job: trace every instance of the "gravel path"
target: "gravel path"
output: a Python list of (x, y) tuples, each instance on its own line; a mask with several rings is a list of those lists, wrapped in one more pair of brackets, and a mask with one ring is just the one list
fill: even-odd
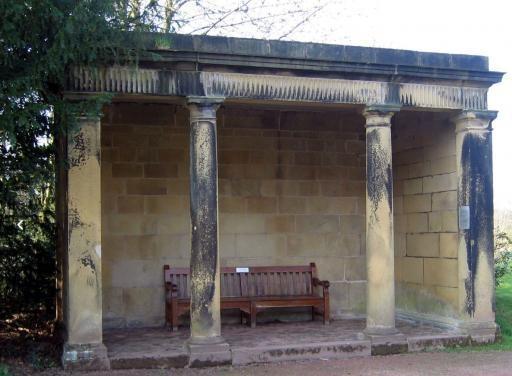
[(68, 373), (61, 371), (49, 371), (43, 374), (48, 375), (77, 375), (100, 376), (112, 375), (117, 376), (153, 376), (174, 375), (179, 376), (202, 375), (267, 375), (290, 376), (303, 375), (325, 376), (329, 375), (372, 376), (404, 375), (413, 376), (441, 376), (445, 375), (456, 376), (492, 375), (493, 376), (512, 375), (512, 352), (475, 352), (447, 353), (441, 352), (439, 353), (427, 353), (409, 354), (378, 357), (380, 356), (357, 358), (346, 360), (295, 362), (248, 366), (242, 367), (226, 367), (199, 369), (145, 370), (134, 370), (86, 373)]

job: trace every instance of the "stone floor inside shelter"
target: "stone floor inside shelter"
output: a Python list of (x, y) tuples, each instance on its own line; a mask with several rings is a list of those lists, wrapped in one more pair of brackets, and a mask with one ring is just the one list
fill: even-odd
[[(325, 326), (320, 321), (260, 324), (255, 328), (239, 325), (223, 325), (221, 334), (230, 347), (232, 365), (272, 362), (317, 359), (340, 359), (354, 357), (418, 351), (468, 344), (469, 338), (453, 330), (407, 321), (397, 321), (398, 335), (379, 337), (369, 337), (364, 334), (365, 321), (361, 319), (336, 320)], [(112, 369), (135, 368), (161, 368), (186, 367), (189, 363), (189, 356), (186, 344), (189, 334), (188, 328), (181, 328), (176, 332), (171, 332), (164, 328), (109, 329), (104, 332), (104, 342), (108, 350)]]

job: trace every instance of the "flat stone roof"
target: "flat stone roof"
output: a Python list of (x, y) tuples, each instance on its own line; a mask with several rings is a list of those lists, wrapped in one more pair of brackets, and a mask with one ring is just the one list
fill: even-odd
[(401, 65), (424, 67), (485, 71), (489, 70), (488, 58), (485, 56), (454, 54), (422, 52), (406, 50), (339, 45), (288, 41), (268, 40), (214, 36), (174, 34), (154, 34), (158, 38), (166, 38), (169, 42), (169, 50), (235, 55), (267, 57), (290, 59), (317, 60), (339, 62), (350, 62), (368, 64)]
[(420, 81), (447, 80), (461, 82), (472, 82), (479, 86), (488, 86), (501, 81), (502, 73), (489, 71), (488, 57), (484, 56), (423, 52), (404, 50), (299, 42), (198, 35), (148, 33), (145, 46), (150, 50), (157, 52), (160, 57), (156, 59), (142, 59), (151, 67), (167, 69), (176, 69), (176, 64), (186, 62), (196, 70), (208, 70), (207, 66), (224, 67), (233, 71), (255, 73), (266, 70), (297, 72), (292, 74), (325, 76), (333, 74), (337, 77), (347, 77), (361, 79), (376, 77), (381, 80), (387, 80), (395, 76), (400, 81)]

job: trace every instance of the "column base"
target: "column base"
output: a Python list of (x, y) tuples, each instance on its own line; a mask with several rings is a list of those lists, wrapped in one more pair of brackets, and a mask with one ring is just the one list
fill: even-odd
[(395, 328), (367, 328), (364, 332), (365, 336), (371, 340), (371, 355), (385, 355), (407, 353), (408, 351), (408, 342), (406, 337)]
[(66, 370), (82, 370), (86, 371), (99, 370), (110, 370), (110, 361), (107, 352), (107, 348), (102, 344), (69, 344), (65, 343), (63, 350), (63, 354), (61, 359), (63, 368)]
[(232, 356), (229, 344), (221, 337), (217, 337), (201, 338), (200, 339), (194, 338), (189, 339), (186, 345), (189, 355), (189, 367), (197, 368), (202, 367), (225, 365), (232, 364)]
[(368, 336), (389, 336), (401, 333), (394, 327), (368, 327), (362, 332)]
[(458, 327), (462, 333), (469, 336), (472, 344), (487, 344), (496, 342), (497, 337), (498, 327), (495, 322), (462, 322)]

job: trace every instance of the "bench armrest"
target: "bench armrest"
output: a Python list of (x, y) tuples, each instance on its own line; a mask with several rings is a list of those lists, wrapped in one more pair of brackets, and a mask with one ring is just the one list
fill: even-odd
[(177, 296), (178, 288), (178, 286), (177, 285), (170, 282), (166, 282), (165, 285), (166, 291), (170, 292), (170, 296), (172, 297)]
[(326, 280), (320, 280), (317, 278), (313, 278), (313, 285), (316, 286), (321, 286), (328, 289), (330, 285), (330, 282)]
[(323, 295), (324, 297), (328, 297), (329, 293), (328, 288), (329, 290), (330, 282), (326, 280), (320, 280), (317, 278), (313, 278), (312, 282), (314, 287), (321, 286), (323, 289)]

